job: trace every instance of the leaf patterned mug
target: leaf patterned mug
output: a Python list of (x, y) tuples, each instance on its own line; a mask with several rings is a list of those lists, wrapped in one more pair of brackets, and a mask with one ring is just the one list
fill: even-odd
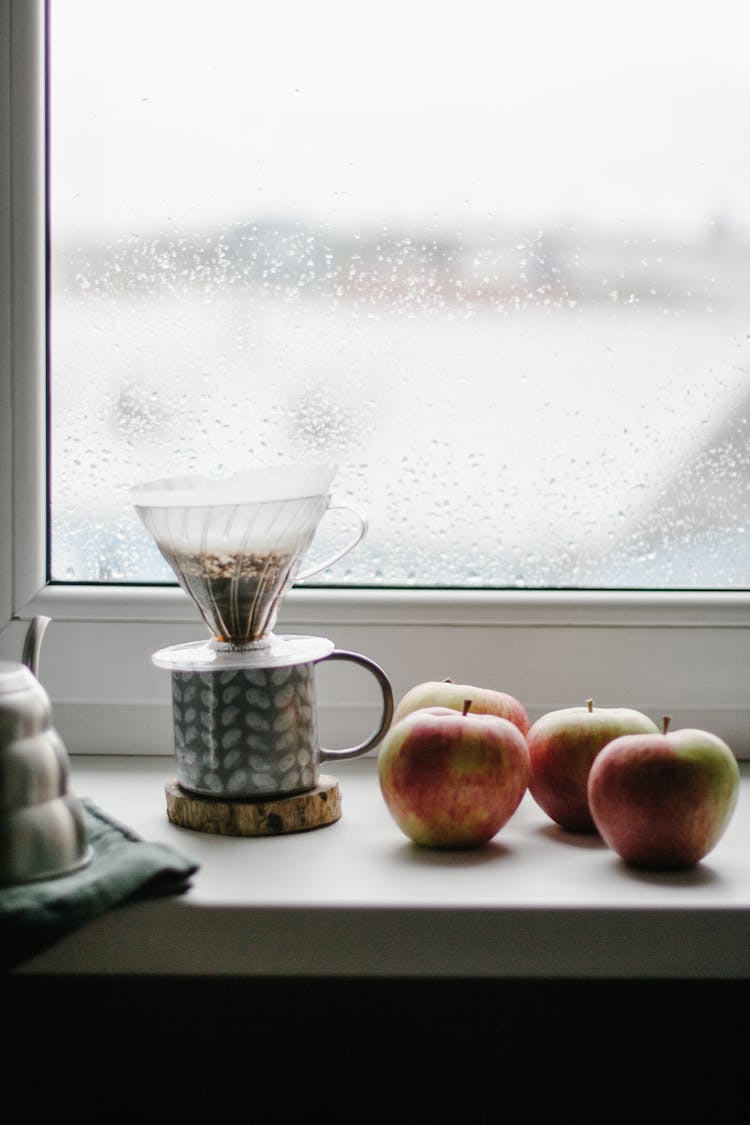
[[(375, 747), (389, 727), (393, 713), (393, 691), (383, 668), (365, 655), (337, 648), (323, 638), (310, 638), (309, 653), (302, 658), (275, 658), (267, 653), (216, 659), (211, 665), (185, 659), (181, 668), (174, 652), (191, 646), (179, 646), (155, 655), (154, 662), (172, 669), (172, 708), (177, 780), (181, 788), (198, 795), (229, 799), (269, 799), (313, 790), (318, 783), (321, 763), (358, 757)], [(347, 661), (363, 667), (375, 677), (381, 694), (381, 713), (374, 732), (357, 745), (333, 750), (320, 745), (314, 668), (322, 661)]]

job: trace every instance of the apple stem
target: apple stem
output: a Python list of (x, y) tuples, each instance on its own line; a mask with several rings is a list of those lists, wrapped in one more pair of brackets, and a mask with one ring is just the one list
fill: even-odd
[(470, 709), (472, 702), (473, 701), (469, 699), (464, 701), (463, 710), (463, 715), (466, 716)]
[(443, 678), (442, 682), (445, 683), (452, 683), (454, 682), (451, 677), (447, 676)]
[(663, 734), (667, 735), (669, 726), (671, 721), (671, 717), (667, 715), (663, 717)]
[(587, 699), (586, 701), (586, 705), (590, 714), (593, 712), (593, 699)]

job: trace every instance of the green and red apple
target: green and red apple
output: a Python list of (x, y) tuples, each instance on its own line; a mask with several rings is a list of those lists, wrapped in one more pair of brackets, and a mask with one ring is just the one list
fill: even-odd
[(393, 715), (394, 724), (412, 711), (437, 706), (448, 707), (461, 712), (467, 699), (471, 699), (471, 713), (489, 713), (508, 719), (525, 735), (529, 731), (530, 722), (525, 708), (517, 698), (503, 691), (487, 687), (455, 683), (450, 677), (439, 681), (427, 681), (417, 684), (408, 690), (398, 702)]
[(587, 787), (590, 769), (599, 752), (612, 740), (625, 734), (659, 734), (659, 727), (648, 717), (636, 709), (621, 707), (595, 707), (591, 699), (584, 705), (550, 711), (535, 721), (527, 735), (531, 769), (528, 789), (536, 802), (547, 815), (560, 826), (569, 831), (595, 833), (596, 828), (589, 806)]
[(378, 769), (381, 792), (391, 816), (403, 833), (418, 845), (434, 848), (468, 848), (482, 846), (495, 836), (517, 809), (528, 787), (530, 763), (525, 737), (514, 723), (502, 716), (474, 710), (472, 698), (467, 697), (461, 710), (437, 705), (410, 711), (391, 726), (382, 740), (378, 756)]
[(669, 732), (669, 717), (665, 717), (662, 733), (624, 735), (613, 740), (601, 751), (593, 765), (588, 780), (589, 805), (598, 831), (604, 841), (629, 865), (656, 870), (680, 869), (694, 866), (713, 849), (727, 829), (737, 804), (740, 780), (737, 759), (725, 742), (710, 732), (688, 728)]

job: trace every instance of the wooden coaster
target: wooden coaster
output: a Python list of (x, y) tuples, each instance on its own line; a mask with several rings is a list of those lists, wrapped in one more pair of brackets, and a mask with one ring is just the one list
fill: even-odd
[(181, 787), (177, 781), (171, 781), (165, 787), (168, 817), (171, 822), (179, 826), (207, 833), (234, 836), (259, 836), (284, 834), (308, 830), (333, 823), (341, 818), (341, 797), (337, 779), (321, 775), (315, 789), (303, 793), (266, 800), (235, 799), (207, 797), (191, 793)]

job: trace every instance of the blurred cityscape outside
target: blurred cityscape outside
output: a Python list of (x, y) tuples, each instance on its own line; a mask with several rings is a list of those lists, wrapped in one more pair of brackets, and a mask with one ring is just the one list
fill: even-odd
[[(339, 465), (337, 489), (367, 508), (371, 526), (366, 541), (319, 581), (363, 585), (740, 587), (750, 584), (749, 323), (750, 253), (717, 221), (703, 242), (690, 244), (632, 238), (620, 242), (575, 230), (449, 238), (393, 231), (337, 233), (293, 222), (238, 223), (202, 235), (162, 236), (57, 247), (53, 259), (53, 579), (80, 581), (171, 581), (173, 577), (133, 515), (126, 490), (139, 480), (185, 472), (225, 473), (252, 461), (334, 459)], [(331, 515), (315, 541), (322, 552), (340, 530)]]

